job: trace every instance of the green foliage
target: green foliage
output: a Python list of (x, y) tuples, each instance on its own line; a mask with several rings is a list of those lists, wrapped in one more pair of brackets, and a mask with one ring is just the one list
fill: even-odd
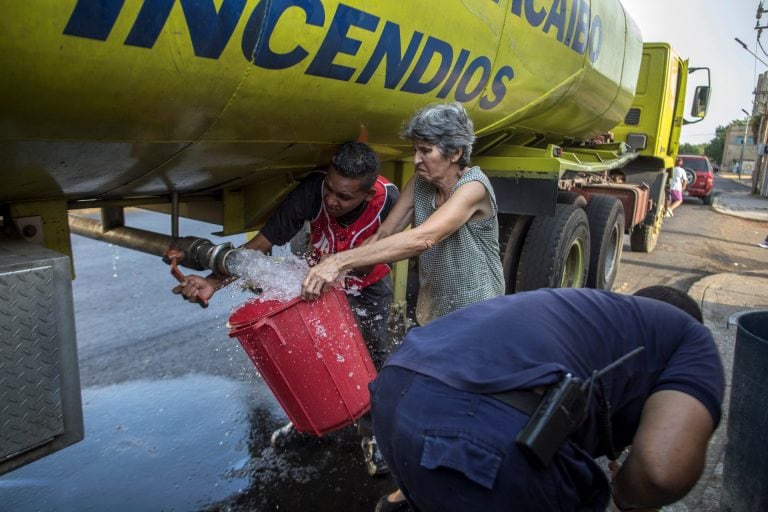
[(706, 144), (700, 144), (696, 145), (688, 143), (682, 143), (679, 148), (678, 153), (688, 155), (703, 155), (705, 148)]
[[(715, 137), (706, 144), (704, 150), (704, 154), (713, 162), (719, 165), (722, 160), (724, 150), (726, 126), (717, 126), (715, 133)], [(732, 121), (728, 126), (744, 124), (744, 120), (740, 121)]]

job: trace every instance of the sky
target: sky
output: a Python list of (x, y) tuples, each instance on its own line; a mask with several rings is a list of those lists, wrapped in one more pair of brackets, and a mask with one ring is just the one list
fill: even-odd
[[(714, 137), (716, 126), (725, 126), (735, 119), (746, 119), (742, 109), (751, 112), (758, 75), (768, 70), (768, 65), (762, 63), (734, 40), (738, 38), (763, 61), (768, 63), (768, 57), (757, 44), (756, 16), (761, 0), (620, 0), (625, 9), (641, 30), (644, 42), (667, 42), (684, 58), (688, 58), (690, 67), (709, 67), (711, 71), (711, 97), (706, 118), (701, 122), (682, 127), (681, 141), (693, 144), (707, 143)], [(704, 70), (690, 76), (698, 82), (689, 85), (689, 91), (701, 84), (698, 77), (706, 80)], [(768, 28), (760, 38), (763, 47), (768, 51)], [(768, 25), (768, 11), (760, 19), (760, 26)], [(686, 107), (686, 112), (690, 111), (690, 99)], [(768, 0), (763, 5), (768, 10)]]

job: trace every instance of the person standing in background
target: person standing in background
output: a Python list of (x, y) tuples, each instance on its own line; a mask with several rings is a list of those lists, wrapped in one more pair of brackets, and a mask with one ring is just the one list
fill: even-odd
[(668, 217), (672, 217), (676, 208), (682, 204), (683, 200), (683, 192), (688, 183), (685, 171), (682, 166), (683, 162), (682, 158), (678, 157), (676, 159), (675, 166), (672, 170), (672, 174), (670, 180), (670, 199), (665, 216)]

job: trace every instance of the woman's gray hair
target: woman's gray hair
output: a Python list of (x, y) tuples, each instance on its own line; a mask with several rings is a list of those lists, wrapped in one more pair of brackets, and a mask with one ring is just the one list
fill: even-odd
[(462, 167), (469, 166), (473, 143), (475, 142), (474, 127), (462, 103), (454, 102), (447, 104), (435, 104), (429, 105), (418, 111), (406, 124), (400, 134), (402, 138), (413, 140), (418, 139), (437, 146), (444, 157), (449, 158), (459, 149), (463, 150), (458, 163)]

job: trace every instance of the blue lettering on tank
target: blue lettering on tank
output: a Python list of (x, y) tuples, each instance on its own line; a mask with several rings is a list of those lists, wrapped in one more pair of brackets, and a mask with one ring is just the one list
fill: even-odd
[(599, 16), (596, 16), (592, 21), (592, 25), (590, 30), (589, 45), (589, 59), (593, 64), (599, 56), (601, 50), (603, 39), (603, 30), (602, 21)]
[[(447, 42), (430, 36), (427, 40), (420, 57), (410, 75), (400, 90), (416, 94), (424, 94), (430, 92), (442, 82), (448, 73), (453, 59), (453, 49)], [(432, 62), (434, 56), (440, 57), (440, 64), (433, 77), (425, 81), (421, 81), (428, 65)]]
[[(428, 94), (439, 87), (436, 97), (442, 99), (452, 94), (457, 101), (470, 102), (487, 90), (486, 94), (480, 97), (479, 108), (487, 110), (499, 104), (506, 95), (508, 82), (516, 76), (510, 66), (501, 67), (491, 81), (493, 62), (488, 56), (472, 56), (470, 49), (460, 48), (457, 54), (451, 44), (433, 36), (427, 37), (417, 58), (425, 34), (414, 30), (404, 51), (400, 25), (387, 20), (369, 58), (355, 82), (366, 85), (384, 63), (384, 87), (393, 91), (405, 79), (400, 91), (415, 94)], [(304, 72), (308, 75), (344, 81), (350, 81), (357, 69), (334, 63), (339, 54), (357, 57), (364, 42), (349, 35), (353, 27), (375, 33), (382, 21), (379, 16), (339, 3), (319, 48), (305, 48), (298, 43), (289, 51), (280, 53), (273, 51), (270, 43), (281, 18), (290, 8), (298, 8), (305, 13), (305, 26), (325, 27), (326, 14), (322, 0), (262, 0), (255, 7), (245, 23), (241, 44), (242, 53), (248, 61), (263, 69), (280, 70), (296, 66), (314, 54)], [(188, 27), (195, 56), (218, 60), (226, 48), (243, 14), (247, 0), (219, 0), (219, 9), (215, 7), (216, 0), (178, 0)], [(124, 6), (124, 0), (77, 0), (63, 34), (103, 41), (107, 40)], [(144, 0), (124, 42), (126, 46), (153, 48), (166, 26), (176, 0)], [(569, 0), (554, 0), (551, 11), (542, 8), (537, 11), (532, 0), (512, 0), (512, 11), (537, 26), (543, 24), (545, 33), (555, 26), (560, 40), (564, 29), (565, 6)], [(597, 17), (590, 30), (588, 4), (585, 28), (581, 15), (572, 14), (573, 19), (578, 18), (584, 47), (582, 53), (588, 49), (590, 59), (596, 59), (602, 45), (602, 23)], [(587, 0), (573, 0), (581, 5)]]
[[(241, 16), (245, 5), (245, 0), (224, 0), (217, 14), (213, 1), (180, 0), (196, 56), (215, 59), (219, 58), (228, 43)], [(63, 33), (102, 41), (106, 40), (113, 27), (124, 4), (124, 0), (78, 0), (74, 10)], [(124, 44), (137, 47), (152, 48), (156, 42), (168, 19), (176, 0), (145, 0), (141, 7)]]
[[(549, 9), (543, 6), (536, 10), (536, 0), (511, 0), (510, 13), (526, 21), (531, 27), (539, 27), (543, 22), (542, 32), (552, 34), (552, 28), (556, 29), (556, 39), (572, 50), (581, 55), (588, 52), (590, 60), (594, 63), (599, 56), (602, 45), (603, 28), (602, 21), (598, 15), (592, 16), (589, 0), (552, 0)], [(592, 40), (593, 37), (598, 38), (597, 42)]]
[(349, 80), (355, 72), (355, 68), (340, 65), (333, 62), (336, 55), (340, 53), (353, 56), (357, 54), (361, 45), (361, 41), (350, 38), (348, 34), (350, 27), (355, 26), (374, 33), (381, 18), (340, 3), (328, 31), (321, 45), (314, 58), (306, 70), (305, 74), (345, 81)]
[(564, 42), (565, 45), (570, 47), (571, 41), (573, 37), (574, 31), (575, 26), (578, 13), (578, 0), (571, 0), (572, 3), (571, 12), (569, 19), (568, 30)]
[(450, 75), (436, 96), (441, 99), (446, 97), (457, 81), (469, 57), (470, 53), (467, 49), (462, 49)]
[[(480, 56), (475, 59), (468, 65), (457, 86), (454, 95), (457, 101), (462, 102), (467, 102), (471, 101), (483, 91), (490, 77), (492, 65), (490, 59), (485, 56)], [(479, 68), (482, 72), (480, 79), (475, 87), (471, 91), (467, 91), (467, 87)]]
[(78, 0), (65, 28), (63, 32), (66, 35), (76, 36), (103, 41), (107, 39), (111, 31), (124, 4), (124, 0)]
[(187, 21), (195, 55), (207, 58), (218, 59), (227, 45), (241, 16), (245, 6), (246, 0), (224, 0), (217, 13), (213, 4), (209, 2), (202, 2), (191, 0), (182, 0), (181, 4)]
[[(125, 39), (125, 44), (142, 48), (152, 48), (164, 27), (173, 6), (174, 0), (147, 0), (141, 7), (128, 35)], [(187, 18), (187, 24), (189, 24), (189, 18)], [(190, 34), (193, 33), (190, 26)]]
[(479, 102), (480, 108), (484, 110), (490, 110), (502, 101), (506, 93), (507, 88), (504, 82), (505, 78), (508, 81), (514, 78), (514, 70), (509, 66), (504, 66), (498, 70), (491, 85), (491, 91), (495, 94), (495, 98), (491, 99), (486, 95), (482, 97)]
[(576, 22), (575, 33), (574, 31), (572, 42), (570, 47), (579, 54), (584, 54), (587, 48), (589, 31), (590, 15), (590, 8), (588, 0), (578, 0), (578, 12)]
[(544, 7), (543, 7), (538, 11), (535, 10), (534, 5), (534, 0), (526, 0), (525, 7), (526, 18), (529, 24), (534, 27), (538, 27), (543, 22), (545, 18), (547, 13)]
[(305, 11), (307, 25), (322, 27), (325, 21), (325, 13), (322, 3), (318, 0), (275, 0), (260, 2), (254, 10), (245, 27), (241, 45), (244, 56), (258, 66), (267, 69), (286, 69), (298, 64), (308, 56), (309, 52), (299, 45), (287, 53), (276, 53), (271, 50), (269, 42), (279, 19), (286, 10), (291, 7), (298, 7)]
[[(168, 18), (175, 0), (147, 0), (143, 4), (139, 12), (129, 33), (124, 42), (127, 45), (148, 48), (152, 48), (157, 40)], [(192, 36), (192, 29), (189, 16), (186, 23), (190, 26), (190, 33)]]
[(566, 6), (567, 0), (554, 0), (543, 28), (543, 33), (548, 33), (553, 25), (557, 30), (557, 38), (559, 42), (563, 42), (565, 36)]
[(384, 86), (388, 89), (395, 89), (402, 79), (414, 58), (423, 36), (422, 32), (414, 32), (404, 54), (401, 53), (400, 25), (387, 21), (385, 25), (381, 36), (368, 62), (358, 77), (355, 83), (367, 84), (382, 61), (386, 57), (385, 79)]

